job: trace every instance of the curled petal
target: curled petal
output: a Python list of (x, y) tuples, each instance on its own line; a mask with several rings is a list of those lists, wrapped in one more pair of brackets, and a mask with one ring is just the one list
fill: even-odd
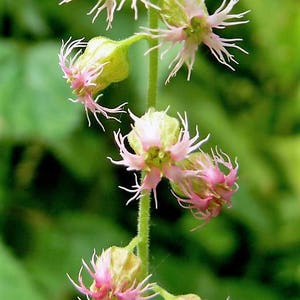
[[(131, 5), (131, 7), (134, 11), (134, 17), (136, 21), (138, 17), (137, 0), (132, 0)], [(145, 6), (148, 10), (150, 6), (151, 7), (154, 9), (159, 10), (161, 9), (157, 6), (153, 4), (149, 1), (145, 0), (141, 0), (141, 1)], [(119, 5), (117, 10), (121, 10), (125, 2), (125, 0), (122, 0)]]
[(237, 14), (229, 14), (232, 9), (236, 3), (237, 4), (240, 0), (230, 0), (227, 6), (225, 7), (227, 0), (223, 0), (222, 4), (221, 5), (212, 15), (208, 16), (208, 21), (210, 25), (214, 28), (223, 29), (227, 26), (231, 26), (235, 25), (244, 24), (249, 22), (249, 20), (237, 21), (226, 21), (226, 20), (235, 18), (238, 19), (243, 18), (246, 14), (250, 12), (250, 10)]
[(106, 19), (107, 23), (107, 27), (106, 30), (110, 29), (112, 27), (112, 23), (114, 15), (115, 9), (116, 11), (117, 4), (116, 0), (99, 0), (95, 6), (88, 12), (88, 15), (90, 15), (94, 13), (94, 18), (93, 16), (92, 22), (94, 23), (96, 19), (102, 11), (106, 9), (107, 13), (107, 17)]
[(133, 193), (135, 194), (127, 201), (126, 205), (128, 205), (131, 201), (136, 200), (137, 200), (141, 197), (141, 193), (144, 189), (142, 185), (140, 185), (138, 181), (137, 176), (138, 175), (134, 174), (135, 178), (135, 185), (133, 185), (131, 189), (124, 187), (120, 186), (118, 187), (128, 192)]
[[(156, 296), (158, 294), (156, 293), (149, 294), (150, 291), (151, 293), (151, 289), (155, 286), (155, 283), (146, 283), (151, 276), (151, 274), (148, 276), (142, 281), (137, 285), (136, 285), (135, 281), (132, 285), (128, 290), (120, 292), (121, 291), (117, 291), (114, 293), (118, 300), (143, 300), (150, 299)], [(147, 294), (148, 295), (143, 295), (143, 294)]]
[(92, 95), (88, 93), (80, 97), (76, 100), (80, 102), (84, 105), (86, 114), (88, 121), (88, 125), (91, 126), (91, 122), (89, 118), (88, 112), (91, 111), (94, 116), (98, 124), (102, 127), (103, 131), (105, 131), (103, 125), (100, 121), (98, 117), (98, 113), (104, 116), (105, 118), (109, 119), (113, 119), (117, 121), (119, 121), (120, 120), (115, 117), (108, 114), (112, 114), (124, 113), (123, 107), (128, 103), (124, 103), (114, 108), (107, 108), (98, 104), (97, 102), (102, 95), (102, 94), (98, 95), (96, 99), (93, 99)]
[(199, 135), (198, 129), (196, 127), (196, 135), (192, 138), (190, 138), (190, 136), (188, 126), (188, 122), (186, 113), (184, 113), (184, 119), (178, 112), (178, 116), (180, 117), (183, 127), (178, 138), (178, 141), (168, 149), (170, 152), (173, 160), (175, 161), (179, 161), (184, 159), (190, 153), (197, 149), (204, 143), (209, 139), (209, 135), (204, 139), (197, 142)]
[(69, 79), (70, 79), (70, 77), (73, 73), (73, 66), (74, 62), (79, 55), (81, 54), (82, 50), (77, 51), (77, 53), (71, 58), (69, 58), (69, 57), (73, 51), (74, 50), (78, 48), (82, 48), (86, 47), (87, 43), (82, 41), (85, 39), (83, 38), (72, 41), (72, 37), (70, 37), (66, 42), (62, 41), (62, 44), (59, 55), (59, 64), (61, 67), (64, 73), (64, 78)]
[(142, 170), (144, 167), (144, 159), (142, 156), (130, 153), (126, 148), (125, 144), (125, 140), (128, 136), (129, 135), (122, 136), (120, 132), (120, 130), (117, 131), (119, 132), (114, 132), (114, 137), (117, 144), (120, 150), (120, 155), (121, 155), (123, 159), (119, 161), (116, 161), (111, 158), (109, 158), (111, 162), (112, 162), (118, 165), (123, 165), (127, 167), (127, 170)]
[(230, 48), (234, 48), (238, 49), (246, 54), (248, 54), (248, 52), (234, 43), (234, 42), (243, 40), (238, 38), (234, 39), (227, 39), (221, 38), (217, 35), (212, 32), (210, 34), (206, 35), (203, 39), (203, 43), (209, 48), (211, 52), (214, 56), (220, 63), (225, 65), (234, 71), (235, 70), (230, 64), (230, 62), (235, 62), (233, 63), (238, 64), (234, 57), (227, 49), (228, 47)]
[(153, 191), (154, 199), (155, 203), (155, 207), (158, 208), (158, 204), (157, 197), (156, 188), (161, 179), (161, 171), (156, 168), (152, 168), (149, 173), (148, 171), (147, 173), (143, 179), (141, 184), (139, 184), (136, 173), (135, 175), (134, 173), (135, 179), (135, 185), (133, 185), (131, 189), (129, 189), (125, 187), (119, 186), (122, 189), (129, 192), (134, 193), (134, 196), (129, 199), (126, 204), (130, 203), (131, 201), (136, 199), (140, 199), (142, 192), (145, 191), (149, 192)]

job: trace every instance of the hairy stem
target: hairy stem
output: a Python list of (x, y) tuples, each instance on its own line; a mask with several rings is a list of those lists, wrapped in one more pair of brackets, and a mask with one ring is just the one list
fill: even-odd
[(150, 212), (150, 192), (146, 191), (142, 193), (139, 203), (138, 229), (139, 243), (137, 248), (138, 250), (138, 255), (140, 258), (142, 262), (142, 270), (141, 274), (142, 278), (144, 278), (148, 275), (149, 269), (149, 246)]
[[(150, 222), (150, 203), (151, 199), (150, 195), (150, 191), (143, 191), (139, 203), (138, 227), (138, 231), (139, 243), (137, 249), (138, 254), (142, 262), (142, 277), (144, 278), (148, 275), (149, 269), (149, 244)], [(147, 108), (154, 107), (154, 109), (156, 105), (157, 93), (158, 69), (158, 49), (154, 48), (149, 54), (148, 94), (147, 95)], [(158, 28), (158, 16), (157, 11), (152, 8), (149, 8), (148, 13), (148, 18), (149, 28), (154, 29)], [(149, 42), (149, 50), (157, 45), (157, 40), (151, 39), (147, 42)], [(145, 175), (143, 172), (141, 179), (143, 181)]]

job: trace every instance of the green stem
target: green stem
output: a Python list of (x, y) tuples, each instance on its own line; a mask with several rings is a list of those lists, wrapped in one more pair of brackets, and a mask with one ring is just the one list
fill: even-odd
[(138, 254), (142, 262), (142, 271), (141, 278), (143, 279), (148, 275), (149, 269), (149, 240), (150, 218), (150, 192), (146, 191), (142, 193), (139, 203), (138, 229), (139, 243), (137, 248)]
[(151, 38), (147, 35), (142, 33), (138, 33), (138, 34), (133, 35), (123, 40), (122, 42), (128, 44), (126, 45), (130, 46), (135, 43), (141, 40), (150, 40)]
[(134, 252), (132, 251), (136, 248), (140, 241), (140, 239), (137, 235), (136, 237), (134, 237), (126, 247), (127, 250), (131, 252)]
[[(143, 191), (139, 203), (138, 227), (138, 231), (139, 243), (137, 249), (138, 254), (142, 262), (142, 273), (141, 275), (143, 279), (148, 275), (149, 271), (149, 249), (150, 215), (150, 191)], [(154, 109), (156, 105), (157, 95), (158, 71), (158, 49), (152, 47), (156, 47), (158, 43), (156, 39), (148, 39), (149, 45), (149, 49), (154, 48), (149, 54), (148, 94), (147, 97), (147, 108), (154, 107)], [(149, 28), (154, 29), (158, 28), (158, 14), (154, 9), (150, 8), (148, 11), (148, 16)], [(143, 181), (145, 174), (144, 172), (140, 180)]]
[[(149, 49), (153, 48), (153, 49), (149, 54), (149, 67), (148, 88), (148, 102), (147, 104), (148, 108), (152, 107), (156, 107), (157, 94), (158, 76), (158, 48), (154, 48), (158, 46), (158, 40), (156, 39), (151, 39), (148, 41), (149, 45)], [(151, 8), (150, 8), (148, 12), (148, 16), (149, 28), (152, 29), (157, 29), (158, 27), (158, 15), (157, 11)], [(150, 1), (154, 4), (155, 4), (154, 1)]]

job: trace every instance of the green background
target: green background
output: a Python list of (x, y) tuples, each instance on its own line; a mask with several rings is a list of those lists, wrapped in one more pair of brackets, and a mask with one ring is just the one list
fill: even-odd
[[(169, 105), (170, 116), (187, 111), (192, 134), (197, 124), (202, 138), (211, 133), (210, 141), (203, 148), (207, 151), (216, 145), (233, 158), (239, 157), (239, 192), (233, 196), (233, 208), (223, 210), (220, 216), (196, 231), (189, 231), (200, 223), (189, 212), (180, 208), (171, 193), (167, 182), (161, 182), (158, 189), (159, 209), (152, 209), (151, 233), (151, 272), (155, 281), (175, 294), (195, 293), (208, 300), (220, 300), (230, 296), (232, 300), (254, 300), (300, 299), (300, 4), (298, 0), (241, 0), (234, 11), (239, 12), (250, 9), (248, 24), (218, 31), (224, 37), (242, 37), (241, 46), (249, 51), (249, 55), (233, 50), (239, 64), (234, 72), (216, 62), (206, 47), (200, 47), (190, 82), (186, 81), (187, 70), (184, 66), (166, 87), (164, 83), (172, 56), (167, 54), (160, 64), (158, 108), (163, 110)], [(72, 94), (58, 65), (58, 54), (62, 39), (85, 37), (87, 40), (97, 35), (106, 35), (115, 39), (125, 38), (138, 31), (140, 26), (146, 24), (145, 9), (140, 7), (138, 21), (134, 21), (128, 0), (123, 10), (116, 13), (112, 31), (105, 32), (105, 12), (92, 24), (86, 13), (97, 1), (78, 0), (61, 6), (54, 0), (1, 0), (0, 5), (0, 204), (0, 299), (37, 300), (61, 300), (76, 299), (76, 292), (66, 277), (67, 272), (76, 280), (82, 258), (89, 260), (95, 248), (98, 252), (111, 245), (126, 245), (136, 233), (137, 201), (124, 205), (131, 195), (119, 189), (119, 185), (130, 187), (134, 182), (134, 176), (122, 167), (112, 165), (106, 157), (120, 158), (113, 139), (113, 131), (120, 127), (124, 135), (130, 130), (130, 117), (124, 114), (120, 116), (122, 124), (102, 119), (106, 130), (105, 134), (94, 120), (89, 129), (82, 105), (67, 100)], [(104, 106), (114, 107), (126, 101), (130, 110), (139, 116), (145, 111), (146, 101), (147, 59), (143, 54), (147, 46), (145, 42), (139, 42), (130, 49), (131, 72), (129, 78), (106, 89), (100, 101)], [(221, 1), (206, 0), (208, 9), (211, 13), (219, 6)]]

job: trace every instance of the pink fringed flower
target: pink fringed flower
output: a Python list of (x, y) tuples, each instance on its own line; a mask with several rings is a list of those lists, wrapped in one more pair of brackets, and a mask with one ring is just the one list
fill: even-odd
[[(181, 179), (173, 184), (173, 193), (182, 207), (190, 209), (196, 218), (207, 220), (218, 215), (224, 205), (231, 206), (231, 196), (238, 190), (237, 179), (238, 163), (234, 167), (226, 153), (216, 150), (214, 153), (212, 150), (212, 158), (209, 154), (202, 152), (197, 152), (192, 154), (185, 160), (181, 166), (185, 170), (192, 170), (198, 172)], [(226, 168), (226, 173), (221, 170)]]
[(168, 29), (160, 29), (156, 30), (146, 29), (151, 37), (161, 39), (161, 43), (156, 47), (160, 47), (166, 43), (170, 43), (170, 47), (161, 53), (161, 58), (176, 44), (181, 44), (181, 48), (176, 56), (172, 61), (169, 68), (173, 67), (166, 81), (167, 82), (174, 77), (183, 64), (187, 64), (188, 72), (187, 80), (190, 80), (192, 69), (194, 64), (196, 53), (200, 44), (203, 43), (208, 46), (211, 52), (218, 61), (233, 70), (235, 69), (229, 64), (232, 62), (238, 64), (234, 57), (226, 48), (235, 48), (247, 54), (248, 52), (234, 43), (243, 40), (239, 38), (228, 39), (221, 37), (212, 31), (215, 29), (223, 29), (227, 26), (242, 24), (247, 23), (247, 20), (241, 21), (230, 21), (230, 19), (240, 19), (250, 11), (237, 14), (230, 14), (233, 7), (239, 0), (230, 0), (226, 7), (226, 0), (224, 0), (219, 8), (211, 15), (208, 14), (204, 0), (168, 0), (163, 2), (161, 16)]
[(95, 98), (93, 96), (103, 89), (108, 85), (107, 82), (101, 82), (101, 77), (105, 68), (110, 62), (106, 62), (102, 63), (96, 60), (91, 57), (90, 60), (83, 58), (82, 50), (78, 50), (76, 54), (72, 56), (73, 50), (86, 47), (89, 44), (80, 39), (71, 41), (71, 37), (65, 44), (63, 41), (59, 56), (59, 63), (64, 74), (64, 78), (68, 81), (77, 99), (69, 99), (74, 102), (80, 102), (84, 105), (89, 127), (91, 123), (89, 118), (88, 111), (92, 113), (97, 121), (104, 130), (103, 126), (99, 119), (97, 114), (101, 114), (108, 119), (112, 118), (118, 121), (116, 118), (109, 115), (124, 112), (122, 109), (125, 103), (113, 109), (104, 107), (98, 104), (97, 102), (102, 95), (102, 93)]
[[(71, 282), (79, 292), (85, 295), (88, 299), (92, 298), (94, 300), (111, 300), (115, 299), (120, 300), (145, 300), (153, 297), (157, 294), (151, 293), (154, 283), (146, 283), (151, 276), (152, 275), (147, 276), (142, 282), (137, 281), (140, 274), (140, 270), (141, 262), (139, 258), (124, 248), (112, 247), (102, 252), (101, 256), (99, 257), (94, 253), (90, 262), (91, 266), (90, 268), (85, 261), (82, 261), (83, 265), (80, 270), (78, 277), (78, 284), (76, 283), (68, 276)], [(90, 287), (88, 287), (83, 283), (82, 272), (83, 268), (85, 268), (93, 281)]]
[[(96, 19), (103, 10), (106, 10), (107, 16), (106, 20), (107, 22), (107, 30), (111, 28), (114, 16), (115, 10), (121, 10), (126, 0), (122, 0), (117, 2), (117, 0), (98, 0), (96, 4), (94, 6), (88, 13), (88, 15), (94, 14), (92, 22), (95, 22)], [(131, 3), (131, 7), (134, 11), (135, 19), (135, 21), (138, 17), (137, 0), (132, 0)], [(154, 5), (149, 1), (145, 0), (140, 0), (145, 6), (148, 9), (150, 6), (156, 9), (158, 9), (158, 7)], [(71, 0), (64, 0), (59, 3), (60, 5), (66, 3), (73, 1)], [(119, 4), (118, 6), (118, 2), (120, 2)]]
[[(141, 195), (142, 191), (153, 191), (156, 208), (157, 202), (156, 188), (158, 184), (163, 176), (171, 181), (175, 181), (182, 177), (184, 173), (195, 173), (188, 171), (183, 171), (176, 164), (183, 160), (193, 151), (199, 148), (209, 137), (197, 142), (199, 135), (197, 130), (195, 137), (191, 138), (188, 128), (187, 118), (186, 113), (183, 118), (179, 115), (182, 125), (181, 129), (177, 119), (168, 116), (167, 111), (155, 111), (151, 108), (146, 114), (139, 118), (130, 112), (130, 116), (135, 122), (130, 133), (124, 136), (119, 131), (114, 133), (115, 141), (119, 147), (122, 160), (116, 161), (110, 159), (113, 163), (126, 166), (127, 170), (144, 171), (144, 176), (141, 184), (138, 183), (137, 177), (135, 174), (135, 185), (130, 189), (122, 187), (124, 190), (135, 193), (128, 202), (134, 199), (139, 199)], [(128, 151), (125, 145), (126, 138), (135, 153)]]

